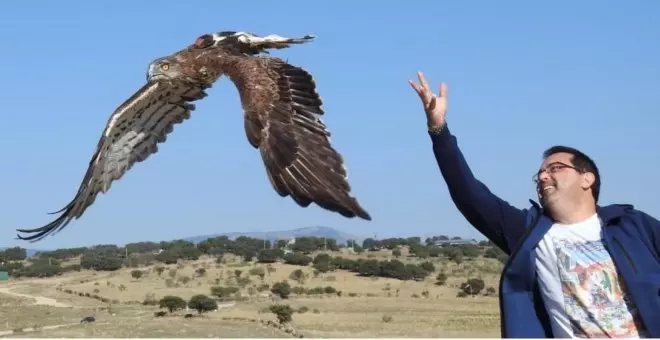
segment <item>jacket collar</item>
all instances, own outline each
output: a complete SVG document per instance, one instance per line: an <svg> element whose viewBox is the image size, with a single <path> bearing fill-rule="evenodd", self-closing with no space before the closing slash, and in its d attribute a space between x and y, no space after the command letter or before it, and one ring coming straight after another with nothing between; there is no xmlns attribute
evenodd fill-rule
<svg viewBox="0 0 660 340"><path fill-rule="evenodd" d="M630 204L612 204L604 206L598 205L597 204L596 209L597 213L605 225L609 224L609 222L620 218L630 211L634 209L634 206ZM543 208L535 201L529 198L529 201L537 210L539 214L542 214L549 218L550 218L545 212Z"/></svg>
<svg viewBox="0 0 660 340"><path fill-rule="evenodd" d="M602 220L605 225L614 220L619 219L628 213L629 211L634 209L634 206L630 204L612 204L605 206L601 206L597 205L597 212L599 216Z"/></svg>

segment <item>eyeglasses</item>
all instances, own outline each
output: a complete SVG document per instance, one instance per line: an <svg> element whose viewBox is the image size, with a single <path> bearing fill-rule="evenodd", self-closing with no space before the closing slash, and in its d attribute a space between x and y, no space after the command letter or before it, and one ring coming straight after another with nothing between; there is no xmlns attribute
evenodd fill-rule
<svg viewBox="0 0 660 340"><path fill-rule="evenodd" d="M563 163L559 162L555 162L550 164L544 168L542 168L533 176L532 181L537 184L538 184L540 175L544 172L546 172L550 174L553 174L558 172L564 169L572 169L580 173L584 173L583 172L582 170L570 165Z"/></svg>

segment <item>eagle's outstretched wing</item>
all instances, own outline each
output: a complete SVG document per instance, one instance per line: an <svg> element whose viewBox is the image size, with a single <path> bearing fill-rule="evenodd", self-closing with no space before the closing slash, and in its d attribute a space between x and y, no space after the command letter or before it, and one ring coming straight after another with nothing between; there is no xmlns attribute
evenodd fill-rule
<svg viewBox="0 0 660 340"><path fill-rule="evenodd" d="M300 37L283 37L275 34L271 34L266 36L259 36L255 34L247 32L225 31L209 34L205 34L197 38L195 42L190 47L196 49L221 48L228 52L231 51L236 51L242 54L255 55L262 53L269 54L268 49L282 49L287 48L294 44L301 44L309 42L315 38L314 35L307 35Z"/></svg>
<svg viewBox="0 0 660 340"><path fill-rule="evenodd" d="M330 144L330 133L320 118L324 113L321 107L322 101L316 91L315 81L307 71L278 59L247 56L236 57L236 62L227 63L223 71L237 85L245 115L245 129L248 140L252 146L260 150L268 177L276 192L283 197L289 196L301 206L306 207L313 202L328 210L336 212L346 217L359 217L371 221L371 217L350 193L351 188L348 182L343 157Z"/></svg>
<svg viewBox="0 0 660 340"><path fill-rule="evenodd" d="M143 161L158 151L158 144L164 142L174 126L189 118L195 107L190 102L206 97L205 88L187 83L178 83L166 81L148 82L116 109L110 117L99 141L86 173L74 198L62 209L54 213L62 213L58 218L46 225L35 229L18 229L19 232L33 234L28 236L18 236L19 239L35 242L50 234L61 230L73 219L78 219L95 200L98 194L107 192L114 181L118 180L137 162Z"/></svg>

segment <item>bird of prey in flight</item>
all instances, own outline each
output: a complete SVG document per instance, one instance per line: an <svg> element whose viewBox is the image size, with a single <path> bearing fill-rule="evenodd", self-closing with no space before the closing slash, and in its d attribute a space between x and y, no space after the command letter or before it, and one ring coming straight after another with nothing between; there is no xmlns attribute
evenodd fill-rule
<svg viewBox="0 0 660 340"><path fill-rule="evenodd" d="M268 56L268 49L281 49L311 41L314 37L309 35L297 38L288 38L275 35L261 36L245 32L224 31L200 36L190 45L170 55L153 60L148 66L145 84L117 108L109 117L83 179L74 198L62 209L50 214L61 214L55 220L39 228L16 230L28 236L17 235L19 239L34 242L63 229L71 220L80 218L100 193L106 193L114 181L118 180L137 162L143 161L156 152L176 125L188 119L195 108L194 102L207 96L206 91L223 75L227 76L238 89L244 115L244 127L248 143L260 151L268 178L275 191L282 197L290 196L300 207L307 207L313 202L322 208L349 218L358 217L371 221L371 216L351 194L343 158L330 142L330 133L321 118L324 113L314 80L308 71L280 59Z"/></svg>

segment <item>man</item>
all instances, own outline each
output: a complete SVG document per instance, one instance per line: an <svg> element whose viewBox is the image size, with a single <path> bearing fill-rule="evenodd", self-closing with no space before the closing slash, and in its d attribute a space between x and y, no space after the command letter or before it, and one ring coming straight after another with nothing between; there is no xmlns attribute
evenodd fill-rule
<svg viewBox="0 0 660 340"><path fill-rule="evenodd" d="M442 82L438 96L432 92L423 74L418 72L419 83L409 82L420 97L427 117L428 132L431 138L435 157L453 202L469 223L510 256L504 268L500 283L500 304L502 337L660 337L660 222L630 205L597 205L600 188L600 176L595 163L583 153L570 147L559 146L548 149L543 155L544 159L534 179L540 205L530 199L531 207L523 209L516 208L494 194L473 175L448 127L445 117L447 106L447 86Z"/></svg>

